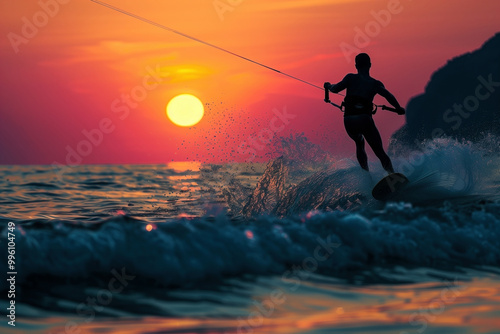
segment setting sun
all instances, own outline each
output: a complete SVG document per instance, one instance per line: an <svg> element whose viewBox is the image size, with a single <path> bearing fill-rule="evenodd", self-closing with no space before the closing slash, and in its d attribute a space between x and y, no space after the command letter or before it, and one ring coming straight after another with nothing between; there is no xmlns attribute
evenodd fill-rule
<svg viewBox="0 0 500 334"><path fill-rule="evenodd" d="M182 94L175 97L168 103L167 108L167 115L170 120L175 124L179 126L186 127L192 126L200 122L204 115L204 108L202 102L198 98L193 95L189 94Z"/></svg>

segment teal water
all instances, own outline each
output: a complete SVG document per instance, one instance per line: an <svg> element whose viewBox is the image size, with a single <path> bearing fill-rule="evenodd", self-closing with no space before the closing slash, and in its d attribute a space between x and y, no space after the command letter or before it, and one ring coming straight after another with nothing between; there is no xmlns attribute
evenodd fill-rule
<svg viewBox="0 0 500 334"><path fill-rule="evenodd" d="M498 200L500 176L496 154L478 154L462 145L437 150L428 156L426 164L417 166L408 176L415 186L394 203L380 203L370 197L371 185L383 174L375 167L371 174L364 173L350 160L309 164L277 159L267 164L236 164L214 165L195 162L148 166L79 166L69 169L62 177L50 166L0 166L2 196L0 200L0 219L3 229L0 245L6 260L8 222L16 223L16 328L1 322L2 332L53 333L69 332L90 333L498 333L500 309L500 204ZM2 280L0 309L6 310L8 285ZM0 265L2 272L8 271L4 260Z"/></svg>

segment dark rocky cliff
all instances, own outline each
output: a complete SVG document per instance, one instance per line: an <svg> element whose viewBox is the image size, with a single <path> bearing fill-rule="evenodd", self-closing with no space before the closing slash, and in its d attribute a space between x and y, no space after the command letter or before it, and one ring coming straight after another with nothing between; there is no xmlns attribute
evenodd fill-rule
<svg viewBox="0 0 500 334"><path fill-rule="evenodd" d="M406 124L392 135L391 142L391 150L401 145L413 147L422 140L444 136L475 141L488 132L500 137L500 32L489 40L478 50L462 55L451 60L443 67L434 73L425 89L425 93L410 100L407 107Z"/></svg>

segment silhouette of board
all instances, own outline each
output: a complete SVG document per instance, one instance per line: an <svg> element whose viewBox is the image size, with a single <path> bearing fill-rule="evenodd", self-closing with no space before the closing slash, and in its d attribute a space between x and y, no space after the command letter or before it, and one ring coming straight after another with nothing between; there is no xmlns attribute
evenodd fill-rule
<svg viewBox="0 0 500 334"><path fill-rule="evenodd" d="M372 191L372 196L376 199L380 201L386 201L391 199L395 197L409 182L409 180L403 174L399 173L393 173L388 175L379 181L375 186Z"/></svg>

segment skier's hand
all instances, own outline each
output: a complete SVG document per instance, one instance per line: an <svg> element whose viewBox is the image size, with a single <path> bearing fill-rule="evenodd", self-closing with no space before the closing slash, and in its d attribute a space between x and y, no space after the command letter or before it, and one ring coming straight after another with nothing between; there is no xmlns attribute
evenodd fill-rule
<svg viewBox="0 0 500 334"><path fill-rule="evenodd" d="M398 115L405 115L406 112L404 108L400 107L401 108L397 108L396 111Z"/></svg>
<svg viewBox="0 0 500 334"><path fill-rule="evenodd" d="M324 85L325 90L326 89L330 89L331 85L332 86L330 82L325 82Z"/></svg>

